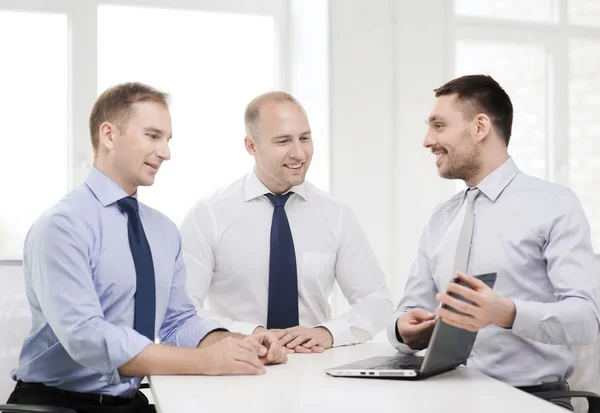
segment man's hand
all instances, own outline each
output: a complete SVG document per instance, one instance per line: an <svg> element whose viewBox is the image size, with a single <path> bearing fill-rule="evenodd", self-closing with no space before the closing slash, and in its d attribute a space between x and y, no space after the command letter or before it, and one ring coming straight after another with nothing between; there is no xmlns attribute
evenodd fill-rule
<svg viewBox="0 0 600 413"><path fill-rule="evenodd" d="M404 344L405 344L414 350L421 350L427 348L429 343L435 322L435 314L420 308L414 308L399 317L396 324L397 330L402 339Z"/></svg>
<svg viewBox="0 0 600 413"><path fill-rule="evenodd" d="M283 334L273 332L263 329L263 332L254 332L252 336L245 337L244 340L250 342L258 349L260 360L265 364L283 364L287 363L287 355L288 353L284 347L280 344L279 340Z"/></svg>
<svg viewBox="0 0 600 413"><path fill-rule="evenodd" d="M266 354L266 349L261 345L247 340L243 340L229 336L207 347L197 349L200 355L198 362L200 374L207 375L220 375L241 374L260 375L265 373L263 364L259 358L259 353L257 348L261 347Z"/></svg>
<svg viewBox="0 0 600 413"><path fill-rule="evenodd" d="M297 326L279 331L282 335L279 341L281 345L288 349L293 350L298 353L320 353L329 348L333 345L333 336L327 328L319 326L320 327L309 328Z"/></svg>
<svg viewBox="0 0 600 413"><path fill-rule="evenodd" d="M436 309L436 312L445 323L463 329L475 332L489 324L494 324L504 328L511 328L514 322L516 311L514 301L498 295L482 281L457 271L457 277L467 284L470 288L452 282L448 284L447 291L461 296L468 300L473 302L473 305L452 297L446 293L439 293L435 296L439 301L463 313L464 314L457 313L448 309L440 308Z"/></svg>

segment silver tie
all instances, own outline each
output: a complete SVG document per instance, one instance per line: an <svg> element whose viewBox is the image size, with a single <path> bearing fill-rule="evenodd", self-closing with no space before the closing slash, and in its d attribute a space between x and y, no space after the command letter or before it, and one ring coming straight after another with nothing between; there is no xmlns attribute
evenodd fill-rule
<svg viewBox="0 0 600 413"><path fill-rule="evenodd" d="M459 234L454 264L454 272L459 271L465 273L467 273L470 252L474 226L474 201L480 193L479 189L475 188L467 190L466 199L466 205L464 217Z"/></svg>

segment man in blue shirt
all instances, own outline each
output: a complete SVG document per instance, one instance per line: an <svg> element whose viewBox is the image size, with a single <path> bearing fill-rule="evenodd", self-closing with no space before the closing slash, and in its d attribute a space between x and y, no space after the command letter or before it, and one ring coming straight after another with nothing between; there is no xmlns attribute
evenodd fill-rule
<svg viewBox="0 0 600 413"><path fill-rule="evenodd" d="M436 90L436 102L428 120L429 128L423 144L435 155L438 172L443 178L463 180L468 187L436 208L424 230L416 259L409 275L404 294L388 328L388 336L392 345L401 352L412 353L427 347L437 315L446 324L479 333L468 361L468 366L533 394L568 389L566 382L573 372L575 358L570 346L591 343L598 337L600 316L596 300L597 280L589 226L580 202L570 189L524 174L509 155L507 149L511 135L513 107L508 95L493 78L482 75L471 75L452 80ZM494 289L468 274L482 274L497 272ZM569 399L556 399L554 403L572 409ZM470 288L451 282L457 274ZM472 303L459 301L448 293L461 295ZM439 307L440 302L456 309L461 313Z"/></svg>
<svg viewBox="0 0 600 413"><path fill-rule="evenodd" d="M33 325L21 351L19 367L11 372L18 385L7 402L22 404L60 405L82 412L151 412L155 409L138 390L143 377L152 374L263 374L264 364L287 362L287 354L272 333L251 337L229 333L217 322L199 318L185 288L186 274L178 228L163 214L137 201L137 187L152 185L162 163L170 158L169 143L172 134L167 95L141 83L127 83L110 88L98 97L90 117L90 130L95 162L85 183L75 188L41 217L32 227L25 240L24 259L26 290L33 318Z"/></svg>

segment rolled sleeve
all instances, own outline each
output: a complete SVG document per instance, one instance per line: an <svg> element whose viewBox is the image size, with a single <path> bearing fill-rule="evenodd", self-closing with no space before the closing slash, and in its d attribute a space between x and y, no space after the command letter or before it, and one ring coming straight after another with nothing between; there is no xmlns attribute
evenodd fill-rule
<svg viewBox="0 0 600 413"><path fill-rule="evenodd" d="M128 327L115 325L106 321L99 298L94 287L88 255L91 242L85 237L86 230L72 214L56 214L47 216L37 223L28 236L24 258L30 286L46 320L59 341L71 358L81 365L98 372L112 383L120 382L118 368L139 354L151 341Z"/></svg>

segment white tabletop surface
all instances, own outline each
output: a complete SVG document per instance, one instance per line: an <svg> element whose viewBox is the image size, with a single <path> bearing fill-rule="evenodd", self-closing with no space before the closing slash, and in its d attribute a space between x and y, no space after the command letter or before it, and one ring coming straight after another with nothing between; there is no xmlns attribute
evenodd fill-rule
<svg viewBox="0 0 600 413"><path fill-rule="evenodd" d="M411 381L330 377L324 373L324 369L374 356L393 355L397 353L386 343L369 343L360 345L330 349L321 354L292 354L287 364L267 367L267 374L260 376L227 376L217 377L195 376L154 376L150 378L152 392L158 411L164 413L241 412L279 413L390 412L499 413L530 413L534 412L561 413L566 411L547 402L520 391L471 369L462 367L450 372L421 381Z"/></svg>

